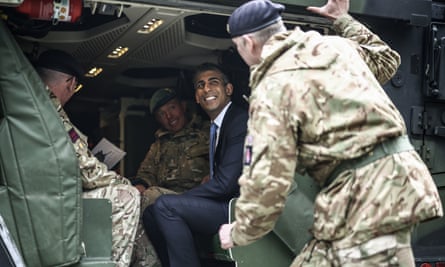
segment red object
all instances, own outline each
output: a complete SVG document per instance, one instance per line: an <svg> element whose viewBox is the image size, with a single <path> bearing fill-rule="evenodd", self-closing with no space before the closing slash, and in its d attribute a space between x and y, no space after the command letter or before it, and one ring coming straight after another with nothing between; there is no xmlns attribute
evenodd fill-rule
<svg viewBox="0 0 445 267"><path fill-rule="evenodd" d="M434 263L423 263L419 266L422 267L445 267L445 262L438 262Z"/></svg>
<svg viewBox="0 0 445 267"><path fill-rule="evenodd" d="M32 19L52 21L56 23L60 21L67 22L76 22L80 17L82 12L83 4L83 0L25 0L21 5L16 8L17 11L21 13L26 14Z"/></svg>

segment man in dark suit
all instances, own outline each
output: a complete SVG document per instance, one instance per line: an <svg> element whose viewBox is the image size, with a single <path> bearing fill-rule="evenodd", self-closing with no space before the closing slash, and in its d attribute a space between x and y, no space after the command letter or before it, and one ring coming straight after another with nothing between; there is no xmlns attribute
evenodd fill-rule
<svg viewBox="0 0 445 267"><path fill-rule="evenodd" d="M233 86L219 66L207 62L197 68L194 78L195 96L196 101L206 111L212 122L217 125L216 145L213 169L208 181L180 195L163 195L152 205L145 210L143 216L144 227L160 258L163 266L180 267L193 267L200 266L199 256L195 246L194 235L204 235L211 236L217 233L220 225L228 222L228 208L230 199L239 195L238 179L242 171L243 144L246 135L248 114L246 110L231 103L231 96L233 92Z"/></svg>

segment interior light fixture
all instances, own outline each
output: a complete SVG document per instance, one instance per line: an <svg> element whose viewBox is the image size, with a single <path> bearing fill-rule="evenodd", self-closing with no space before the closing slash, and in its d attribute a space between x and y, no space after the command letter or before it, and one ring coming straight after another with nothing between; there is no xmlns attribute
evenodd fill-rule
<svg viewBox="0 0 445 267"><path fill-rule="evenodd" d="M103 70L103 68L97 67L93 67L84 75L87 77L95 77L99 75Z"/></svg>
<svg viewBox="0 0 445 267"><path fill-rule="evenodd" d="M113 59L119 58L125 54L127 51L128 53L129 48L127 47L119 46L113 50L107 57L110 58L115 58Z"/></svg>
<svg viewBox="0 0 445 267"><path fill-rule="evenodd" d="M142 28L137 31L137 33L144 34L148 34L152 32L157 28L163 23L163 19L153 18L144 25L143 26Z"/></svg>
<svg viewBox="0 0 445 267"><path fill-rule="evenodd" d="M80 83L75 87L74 92L76 93L82 89L83 88L83 84L80 84Z"/></svg>

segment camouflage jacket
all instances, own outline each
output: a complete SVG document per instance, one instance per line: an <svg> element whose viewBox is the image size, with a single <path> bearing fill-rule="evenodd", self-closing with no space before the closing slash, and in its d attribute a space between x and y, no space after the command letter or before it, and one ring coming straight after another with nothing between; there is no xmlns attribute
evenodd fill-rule
<svg viewBox="0 0 445 267"><path fill-rule="evenodd" d="M89 149L88 146L87 137L72 124L59 101L53 93L47 88L51 99L54 105L73 144L77 157L79 163L79 167L81 171L82 183L84 189L88 190L97 188L107 186L113 183L119 184L121 183L130 184L130 182L125 178L113 171L108 170L107 166L96 158Z"/></svg>
<svg viewBox="0 0 445 267"><path fill-rule="evenodd" d="M287 194L293 180L295 172L307 173L314 179L322 184L337 165L342 161L361 156L372 150L375 144L389 138L406 134L406 128L402 116L381 87L381 83L388 81L396 71L400 63L400 57L377 36L347 14L334 22L335 29L346 38L335 36L323 36L314 31L303 32L300 28L273 36L265 45L262 52L263 62L251 68L250 85L252 89L249 112L248 133L245 143L245 150L250 152L251 158L245 157L246 163L240 180L241 194L236 206L236 223L232 231L232 237L236 245L245 245L259 238L272 229L284 206ZM337 187L322 197L317 197L316 202L327 196L323 210L330 217L334 209L342 207L347 210L348 203L340 201L338 206L331 206L329 200L336 197ZM424 202L437 204L437 195L435 194ZM397 218L391 217L391 223L397 223ZM340 220L340 227L346 227L344 221ZM433 181L428 181L429 185L434 187ZM391 201L400 200L393 197Z"/></svg>
<svg viewBox="0 0 445 267"><path fill-rule="evenodd" d="M209 147L209 122L202 120L199 116L195 115L189 123L181 130L175 134L172 134L167 131L160 129L155 133L156 137L155 141L151 146L145 158L142 162L137 172L136 179L145 181L146 186L160 186L178 192L183 192L197 185L202 181L203 177L209 174L209 163L208 159Z"/></svg>

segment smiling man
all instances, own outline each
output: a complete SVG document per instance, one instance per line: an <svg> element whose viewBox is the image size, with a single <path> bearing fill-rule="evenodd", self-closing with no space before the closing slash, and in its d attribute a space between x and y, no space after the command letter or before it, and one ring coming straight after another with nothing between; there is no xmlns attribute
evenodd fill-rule
<svg viewBox="0 0 445 267"><path fill-rule="evenodd" d="M151 146L137 173L136 178L132 180L132 184L141 192L141 211L154 202L156 198L163 194L172 194L181 193L200 184L209 173L208 150L208 136L209 132L208 121L204 121L201 117L187 109L187 103L179 98L176 92L168 87L156 91L150 99L150 112L162 127L155 133L156 139ZM158 266L155 254L143 231L142 223L140 224L137 232L133 260L133 267L147 267Z"/></svg>
<svg viewBox="0 0 445 267"><path fill-rule="evenodd" d="M230 101L234 89L228 78L218 65L206 63L197 68L194 78L195 99L209 116L212 122L217 125L217 135L214 155L213 174L208 181L180 195L161 195L154 204L145 209L143 217L144 226L164 266L177 267L192 267L200 266L199 256L195 248L194 236L198 235L211 236L217 233L219 226L228 221L228 207L230 199L239 195L238 177L241 175L242 165L243 144L247 129L247 111L237 106Z"/></svg>
<svg viewBox="0 0 445 267"><path fill-rule="evenodd" d="M151 146L145 158L138 169L136 177L133 182L140 192L150 198L148 202L152 203L156 197L154 192L148 196L145 191L151 187L164 187L169 192L173 191L180 193L192 188L201 183L202 179L209 173L208 165L208 121L203 121L201 117L187 110L187 103L179 99L176 92L169 88L164 88L156 91L151 98L150 103L150 112L162 127L155 134L156 140ZM164 192L162 188L157 188L159 195Z"/></svg>

